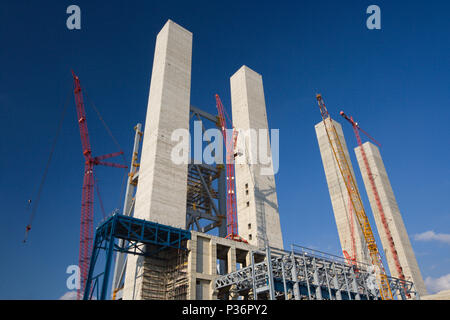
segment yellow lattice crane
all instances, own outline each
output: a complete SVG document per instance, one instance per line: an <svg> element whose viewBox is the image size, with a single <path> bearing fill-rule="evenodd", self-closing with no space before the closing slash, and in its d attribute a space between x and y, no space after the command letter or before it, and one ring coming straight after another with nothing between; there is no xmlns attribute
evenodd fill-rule
<svg viewBox="0 0 450 320"><path fill-rule="evenodd" d="M324 103L321 95L317 94L316 98L319 106L327 136L342 177L350 197L354 212L361 229L370 254L372 265L376 267L377 271L377 278L379 286L381 298L384 300L392 300L393 298L388 279L386 275L370 224L366 214L357 188L341 143L331 118Z"/></svg>

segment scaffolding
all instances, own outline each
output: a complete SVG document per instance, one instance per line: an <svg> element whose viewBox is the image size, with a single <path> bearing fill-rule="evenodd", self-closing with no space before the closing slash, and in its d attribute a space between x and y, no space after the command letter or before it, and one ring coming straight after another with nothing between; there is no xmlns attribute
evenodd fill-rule
<svg viewBox="0 0 450 320"><path fill-rule="evenodd" d="M293 244L291 252L268 247L265 251L251 251L251 265L231 273L219 277L215 280L214 287L218 292L218 296L223 299L240 297L251 300L266 299L309 300L377 300L381 299L380 291L377 285L376 276L369 266L359 262L357 270L354 265L348 263L344 258L299 246ZM411 294L420 299L412 281L406 281L404 291L403 280L387 276L391 290L403 300L407 300L407 294ZM255 255L265 255L264 260L258 263L254 260Z"/></svg>
<svg viewBox="0 0 450 320"><path fill-rule="evenodd" d="M187 270L187 252L184 250L176 249L174 250L169 250L157 256L147 257L144 260L144 265L142 289L142 300L186 300L187 298L188 283Z"/></svg>

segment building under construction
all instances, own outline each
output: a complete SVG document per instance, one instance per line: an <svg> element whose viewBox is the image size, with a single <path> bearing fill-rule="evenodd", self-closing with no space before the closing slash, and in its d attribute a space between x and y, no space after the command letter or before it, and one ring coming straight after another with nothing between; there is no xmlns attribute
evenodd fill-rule
<svg viewBox="0 0 450 320"><path fill-rule="evenodd" d="M283 245L272 159L269 163L261 164L248 161L249 150L256 148L257 141L250 139L244 141L242 150L235 150L237 135L240 131L268 129L262 76L244 65L230 78L233 123L227 127L225 111L217 95L218 117L190 104L191 83L192 33L169 20L157 35L144 132L139 124L135 127L136 135L123 212L109 217L96 229L88 278L84 292L85 299L95 296L101 299L296 299L362 300L367 299L417 299L426 291L378 150L365 144L370 164L380 179L376 181L389 222L389 226L405 277L392 271L395 267L390 254L386 254L390 270L395 277L390 277L384 269L375 268L381 261L375 255L381 252L369 236L367 216L357 201L359 196L346 144L340 124L325 115L319 98L323 120L315 126L341 244L345 257L339 257L297 246L285 249ZM187 161L173 162L173 150L177 149L180 142L173 138L173 132L182 129L189 130L193 120L201 122L201 131L209 127L220 128L224 134L227 161L223 164L208 164L189 159L187 154L181 157ZM106 266L100 277L94 274L100 264L97 259L101 251L106 253ZM389 251L390 239L381 236L384 252ZM366 189L370 179L360 165ZM369 195L378 229L380 224L372 199ZM270 143L267 139L270 160Z"/></svg>

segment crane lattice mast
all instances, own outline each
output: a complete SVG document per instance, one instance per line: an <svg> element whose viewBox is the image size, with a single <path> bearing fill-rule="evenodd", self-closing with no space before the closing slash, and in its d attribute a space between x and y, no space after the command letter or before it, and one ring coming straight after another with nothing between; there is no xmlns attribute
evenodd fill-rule
<svg viewBox="0 0 450 320"><path fill-rule="evenodd" d="M93 171L94 165L101 165L120 168L127 168L127 166L101 161L105 159L114 157L123 154L123 151L118 152L96 157L92 157L92 152L89 137L82 91L79 78L72 72L74 83L74 92L76 108L82 147L82 152L85 160L82 193L81 215L80 222L80 238L79 257L80 279L80 287L77 294L78 300L82 299L87 280L91 255L93 242L93 211L94 189L94 175Z"/></svg>
<svg viewBox="0 0 450 320"><path fill-rule="evenodd" d="M227 234L226 238L242 242L248 242L238 235L237 217L235 189L235 170L234 166L235 148L238 133L233 126L232 136L227 139L227 133L225 111L219 95L215 94L216 104L219 114L218 118L222 133L226 150L226 170L227 178L226 176L227 184Z"/></svg>
<svg viewBox="0 0 450 320"><path fill-rule="evenodd" d="M359 131L363 132L366 136L376 144L379 146L381 145L365 131L359 127L358 123L353 120L353 117L349 117L341 110L340 115L344 118L351 124L355 134L358 143L369 180L373 195L378 209L382 224L388 240L390 249L396 268L398 275L401 280L405 280L405 278L395 246L391 232L389 228L382 204L380 198L375 182L362 142ZM406 291L404 283L403 285Z"/></svg>
<svg viewBox="0 0 450 320"><path fill-rule="evenodd" d="M319 93L316 97L323 121L327 136L342 177L351 200L354 211L361 229L370 254L372 264L377 268L377 276L381 298L384 300L392 300L393 298L387 276L384 269L379 251L367 216L364 209L361 198L360 196L353 177L340 140L330 116L323 101L322 97Z"/></svg>

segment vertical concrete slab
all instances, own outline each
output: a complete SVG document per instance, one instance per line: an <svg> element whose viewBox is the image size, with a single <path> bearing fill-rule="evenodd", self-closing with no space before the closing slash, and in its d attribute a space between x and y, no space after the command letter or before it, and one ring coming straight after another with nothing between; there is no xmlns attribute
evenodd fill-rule
<svg viewBox="0 0 450 320"><path fill-rule="evenodd" d="M414 253L395 197L380 153L378 148L370 142L367 142L362 145L364 149L375 184L387 222L390 231L395 245L402 269L406 279L413 282L420 296L428 294ZM355 147L355 152L369 200L383 247L386 258L391 275L395 277L399 277L389 245L389 241L384 227L382 223L380 214L362 155L360 147Z"/></svg>
<svg viewBox="0 0 450 320"><path fill-rule="evenodd" d="M335 159L323 122L322 121L315 125L315 129L329 192L342 250L346 250L350 255L352 254L351 219L353 219L354 232L357 252L356 257L357 261L370 264L370 257L364 245L364 238L354 213L350 216L349 196L337 162ZM354 173L350 159L344 135L340 123L334 120L327 119L326 121L333 121L334 126L341 142L344 152L354 178Z"/></svg>
<svg viewBox="0 0 450 320"><path fill-rule="evenodd" d="M171 141L171 135L175 129L189 129L189 120L192 42L192 33L183 28L169 19L157 36L155 50L142 149L134 213L134 217L180 228L185 228L186 216L187 164L175 164L171 158L173 148L177 145L179 141ZM139 288L139 284L135 284L133 280L140 281L135 271L138 256L128 255L124 299L139 299L140 295L139 290L131 290L131 288Z"/></svg>
<svg viewBox="0 0 450 320"><path fill-rule="evenodd" d="M270 246L283 249L283 244L278 207L276 188L273 172L273 161L267 164L260 164L260 162L250 165L253 150L258 150L258 141L254 139L247 139L239 151L243 154L237 157L235 166L237 213L239 235L246 239L251 244L263 248L265 236ZM257 130L263 129L268 130L268 126L262 76L244 65L230 78L233 124L241 136L250 129ZM270 143L267 138L268 157L272 158ZM261 174L268 171L273 174Z"/></svg>
<svg viewBox="0 0 450 320"><path fill-rule="evenodd" d="M191 78L192 34L169 19L157 36L147 112L139 173L139 177L134 214L135 218L140 218L179 228L185 228L186 217L187 164L174 164L171 158L172 150L179 142L170 140L174 130L181 129L189 129L190 86Z"/></svg>

